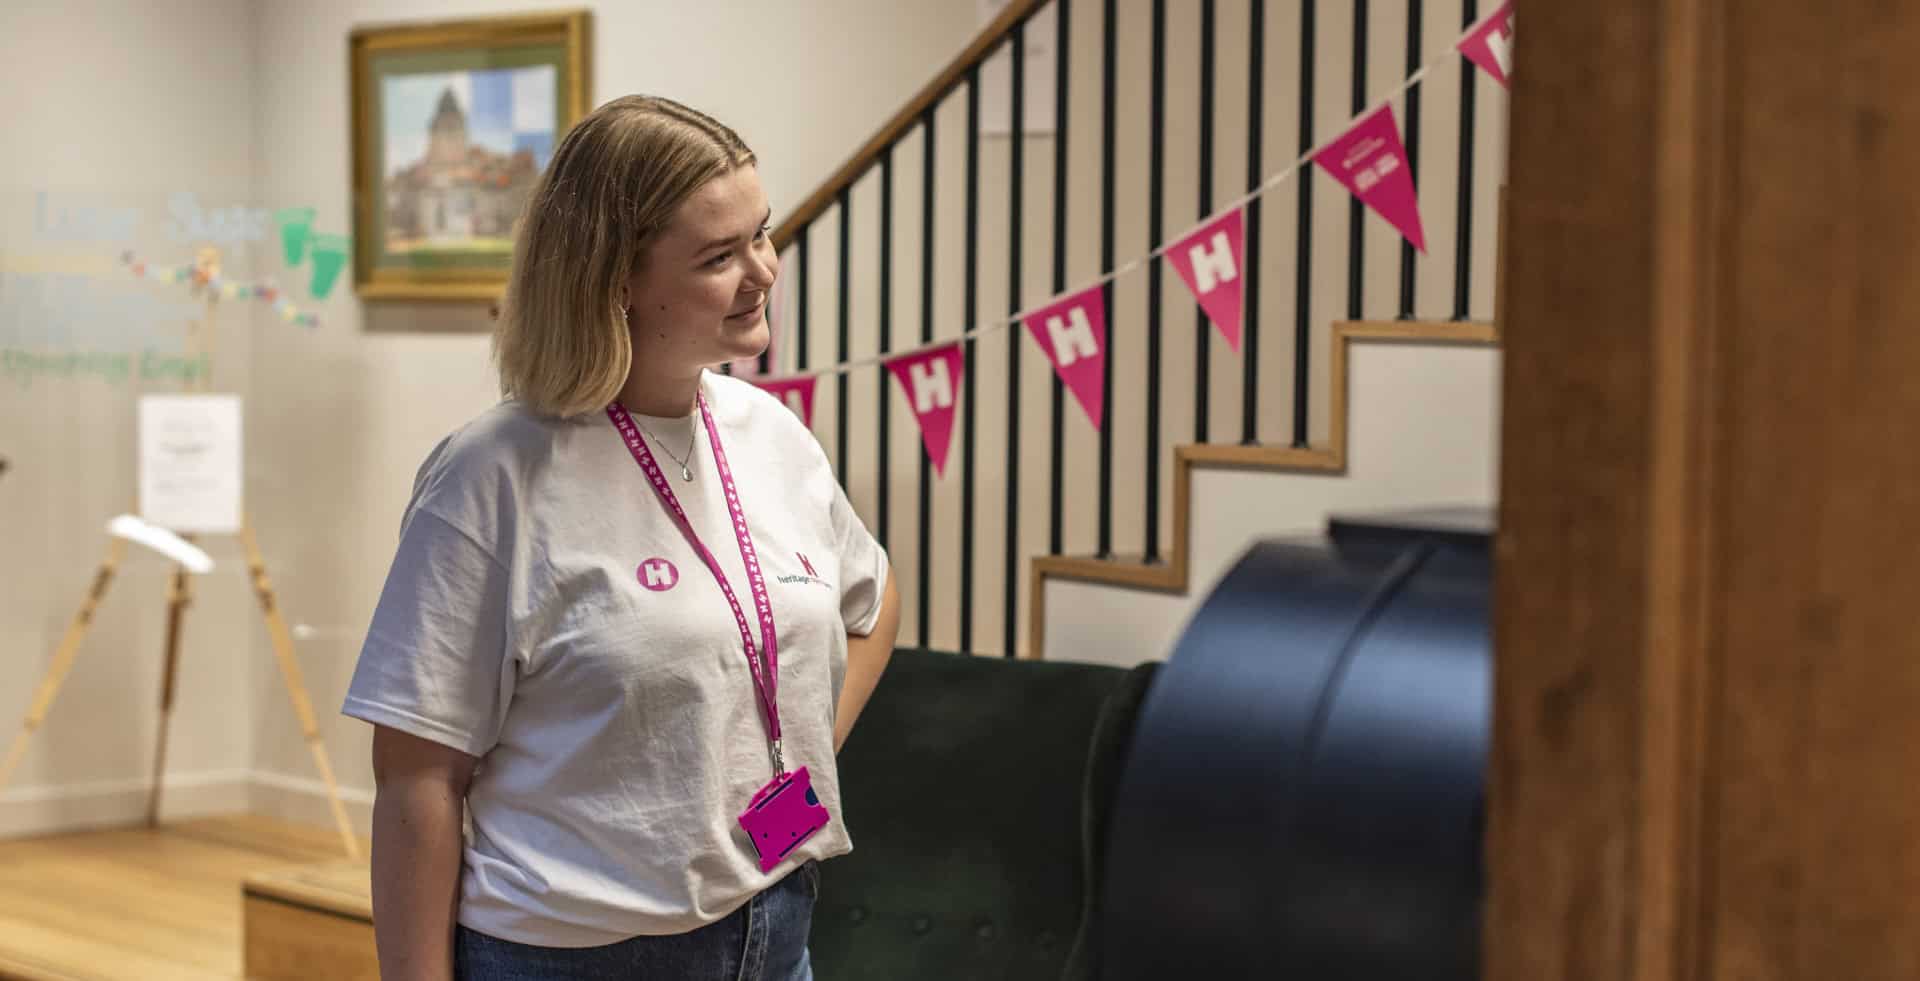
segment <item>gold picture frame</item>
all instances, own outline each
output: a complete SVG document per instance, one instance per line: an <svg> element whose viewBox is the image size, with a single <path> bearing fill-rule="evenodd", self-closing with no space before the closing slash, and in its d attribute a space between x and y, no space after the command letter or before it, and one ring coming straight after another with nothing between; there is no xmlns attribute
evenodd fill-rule
<svg viewBox="0 0 1920 981"><path fill-rule="evenodd" d="M349 38L354 213L353 260L355 290L365 300L493 300L503 292L511 259L512 224L558 141L590 108L591 14L584 9L500 17L355 28Z"/></svg>

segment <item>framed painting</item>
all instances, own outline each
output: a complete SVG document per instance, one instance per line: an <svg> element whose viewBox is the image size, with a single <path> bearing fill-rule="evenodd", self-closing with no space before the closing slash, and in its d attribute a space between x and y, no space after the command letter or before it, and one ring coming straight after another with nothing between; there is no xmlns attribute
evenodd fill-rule
<svg viewBox="0 0 1920 981"><path fill-rule="evenodd" d="M516 219L557 142L590 106L590 14L583 10L481 19L356 28L350 37L354 186L354 264L356 292L365 299L491 300L504 291Z"/></svg>

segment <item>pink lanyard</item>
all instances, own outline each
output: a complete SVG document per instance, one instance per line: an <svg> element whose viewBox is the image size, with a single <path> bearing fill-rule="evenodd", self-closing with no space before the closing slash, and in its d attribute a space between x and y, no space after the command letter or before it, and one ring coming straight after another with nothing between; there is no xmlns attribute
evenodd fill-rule
<svg viewBox="0 0 1920 981"><path fill-rule="evenodd" d="M758 696L767 721L776 774L784 775L777 693L777 635L769 597L721 442L702 395L695 402L709 435L710 442L743 563L750 580L755 607L760 623L762 644L757 648L742 608L715 556L701 541L629 414L617 401L605 410L687 541L710 570L733 611Z"/></svg>

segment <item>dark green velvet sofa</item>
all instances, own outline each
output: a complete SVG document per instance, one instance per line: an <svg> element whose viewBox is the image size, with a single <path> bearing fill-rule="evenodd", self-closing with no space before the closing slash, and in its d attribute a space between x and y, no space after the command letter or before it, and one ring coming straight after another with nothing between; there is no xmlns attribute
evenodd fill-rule
<svg viewBox="0 0 1920 981"><path fill-rule="evenodd" d="M845 818L855 843L854 853L822 864L822 887L810 940L818 981L1089 981L1098 977L1100 879L1106 820L1137 711L1157 664L1134 669L899 650L838 760Z"/></svg>

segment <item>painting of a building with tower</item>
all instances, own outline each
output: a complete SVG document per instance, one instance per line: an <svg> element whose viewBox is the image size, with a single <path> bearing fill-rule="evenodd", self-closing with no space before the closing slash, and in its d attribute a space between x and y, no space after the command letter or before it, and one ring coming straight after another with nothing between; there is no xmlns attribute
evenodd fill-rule
<svg viewBox="0 0 1920 981"><path fill-rule="evenodd" d="M550 65L519 68L393 75L383 78L384 250L391 255L418 251L510 253L513 227L536 179L551 154L555 137L555 70Z"/></svg>
<svg viewBox="0 0 1920 981"><path fill-rule="evenodd" d="M353 199L352 257L355 293L368 300L465 300L497 302L507 283L517 222L560 137L591 107L591 12L577 9L467 19L356 26L349 36Z"/></svg>

